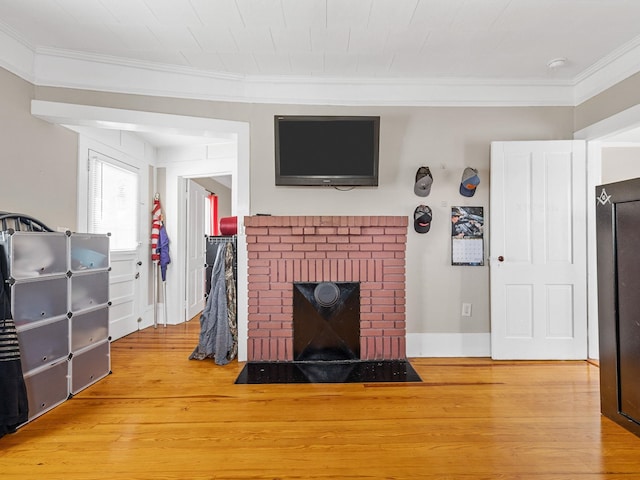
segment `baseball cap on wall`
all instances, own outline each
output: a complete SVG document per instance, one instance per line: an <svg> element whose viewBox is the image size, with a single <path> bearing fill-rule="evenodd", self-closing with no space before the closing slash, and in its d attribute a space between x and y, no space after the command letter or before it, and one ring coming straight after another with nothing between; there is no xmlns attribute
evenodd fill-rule
<svg viewBox="0 0 640 480"><path fill-rule="evenodd" d="M419 196L425 197L430 194L431 188L433 182L433 178L429 168L430 167L422 166L416 172L414 189L414 193Z"/></svg>
<svg viewBox="0 0 640 480"><path fill-rule="evenodd" d="M473 196L480 181L478 174L478 170L470 167L466 167L464 171L461 179L460 190L460 194L467 197L471 197Z"/></svg>
<svg viewBox="0 0 640 480"><path fill-rule="evenodd" d="M430 229L432 218L432 212L429 206L423 205L419 205L414 212L414 228L416 232L421 233L427 233Z"/></svg>

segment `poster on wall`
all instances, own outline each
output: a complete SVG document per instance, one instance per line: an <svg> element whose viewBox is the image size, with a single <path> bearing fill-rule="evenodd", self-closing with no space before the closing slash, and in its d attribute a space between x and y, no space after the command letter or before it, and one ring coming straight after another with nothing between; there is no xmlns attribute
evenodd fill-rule
<svg viewBox="0 0 640 480"><path fill-rule="evenodd" d="M483 207L473 207L465 206L463 207L452 207L451 211L452 243L451 253L452 257L452 265L473 266L484 266L484 242L483 238L484 218Z"/></svg>

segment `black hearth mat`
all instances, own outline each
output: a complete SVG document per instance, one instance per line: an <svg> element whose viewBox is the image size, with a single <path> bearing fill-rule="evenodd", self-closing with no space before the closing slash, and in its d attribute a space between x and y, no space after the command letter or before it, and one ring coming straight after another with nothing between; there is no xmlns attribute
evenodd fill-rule
<svg viewBox="0 0 640 480"><path fill-rule="evenodd" d="M235 384L264 384L287 383L362 383L385 382L422 382L421 378L407 360L392 360L388 361L323 361L313 362L309 361L301 362L250 362L246 364L236 380Z"/></svg>

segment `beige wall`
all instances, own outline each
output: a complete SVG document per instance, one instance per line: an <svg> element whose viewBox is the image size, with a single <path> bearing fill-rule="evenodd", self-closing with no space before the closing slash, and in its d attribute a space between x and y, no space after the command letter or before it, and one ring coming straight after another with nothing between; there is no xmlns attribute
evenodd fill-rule
<svg viewBox="0 0 640 480"><path fill-rule="evenodd" d="M231 216L232 208L231 193L231 189L220 183L213 178L206 178L194 178L193 180L207 190L208 192L216 194L218 198L218 208L219 218L222 218Z"/></svg>
<svg viewBox="0 0 640 480"><path fill-rule="evenodd" d="M457 107L347 107L241 104L160 98L51 88L35 88L35 97L44 100L244 121L251 123L251 214L262 213L297 215L411 215L419 203L430 204L434 213L433 228L424 236L410 229L407 248L407 332L412 333L489 333L489 282L488 267L451 267L450 262L450 210L452 206L468 205L485 207L485 216L489 217L489 164L490 142L496 140L544 140L573 138L573 107L513 107L509 108ZM277 114L368 114L381 116L380 187L343 191L322 187L275 187L274 181L273 117ZM50 161L38 164L44 177L63 176L66 198L65 217L54 224L75 220L75 135L59 127L49 125L30 116L28 101L32 87L14 77L12 82L4 82L0 97L10 99L20 96L24 99L14 106L14 116L24 119L23 125L11 136L23 139L14 148L38 149L42 140L55 147L47 149ZM480 169L481 185L473 198L462 197L458 192L462 170L468 165ZM414 174L420 165L430 165L434 176L434 184L429 198L417 197L413 192ZM15 207L27 207L36 188L30 186L14 197ZM31 184L33 169L19 169L15 175L15 183ZM54 218L58 208L53 202L48 202L39 206L43 218ZM473 303L473 317L463 319L460 314L461 302ZM11 139L0 131L0 139L5 142Z"/></svg>
<svg viewBox="0 0 640 480"><path fill-rule="evenodd" d="M640 147L624 147L606 147L602 149L601 179L601 183L604 184L640 177Z"/></svg>
<svg viewBox="0 0 640 480"><path fill-rule="evenodd" d="M6 211L27 214L37 218L52 228L63 227L75 230L77 215L76 207L78 139L76 134L62 127L48 123L31 116L30 111L30 103L34 95L34 89L31 84L0 68L0 211Z"/></svg>
<svg viewBox="0 0 640 480"><path fill-rule="evenodd" d="M637 73L622 81L612 87L584 102L575 108L575 131L578 131L597 122L605 119L623 111L640 103L640 73Z"/></svg>

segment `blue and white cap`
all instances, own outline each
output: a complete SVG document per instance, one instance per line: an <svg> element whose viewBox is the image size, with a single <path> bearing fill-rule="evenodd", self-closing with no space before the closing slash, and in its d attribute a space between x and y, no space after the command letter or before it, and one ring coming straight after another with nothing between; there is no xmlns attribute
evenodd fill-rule
<svg viewBox="0 0 640 480"><path fill-rule="evenodd" d="M470 167L466 167L464 171L461 179L460 190L460 194L467 197L472 197L475 193L476 189L480 182L478 174L478 170Z"/></svg>

